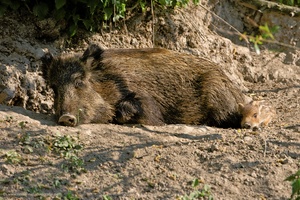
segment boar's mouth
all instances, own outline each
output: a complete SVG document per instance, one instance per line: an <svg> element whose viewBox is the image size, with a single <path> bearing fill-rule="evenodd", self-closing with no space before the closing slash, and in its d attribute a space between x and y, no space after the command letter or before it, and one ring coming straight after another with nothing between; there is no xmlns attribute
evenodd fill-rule
<svg viewBox="0 0 300 200"><path fill-rule="evenodd" d="M77 125L77 120L75 116L70 114L64 114L61 116L60 117L58 121L59 124L66 126L71 126L73 127Z"/></svg>

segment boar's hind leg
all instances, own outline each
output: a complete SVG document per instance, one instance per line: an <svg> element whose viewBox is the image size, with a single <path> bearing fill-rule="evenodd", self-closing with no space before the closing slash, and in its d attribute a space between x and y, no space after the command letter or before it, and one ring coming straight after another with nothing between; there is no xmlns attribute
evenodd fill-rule
<svg viewBox="0 0 300 200"><path fill-rule="evenodd" d="M143 111L142 109L140 100L137 98L135 98L135 93L132 93L120 101L116 107L116 110L115 123L119 124L132 123L138 123L138 119L142 116Z"/></svg>
<svg viewBox="0 0 300 200"><path fill-rule="evenodd" d="M134 124L157 125L161 125L165 124L158 102L152 97L148 95L141 92L138 97L137 97L135 93L131 93L128 95L117 104L116 109L116 115L114 121L118 124Z"/></svg>

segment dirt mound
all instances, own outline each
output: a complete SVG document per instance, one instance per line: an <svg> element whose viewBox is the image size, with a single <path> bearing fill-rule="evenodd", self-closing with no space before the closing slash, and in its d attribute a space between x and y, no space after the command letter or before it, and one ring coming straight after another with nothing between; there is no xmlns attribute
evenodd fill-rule
<svg viewBox="0 0 300 200"><path fill-rule="evenodd" d="M0 19L0 102L14 107L0 105L0 198L9 199L104 199L110 197L114 199L173 199L203 191L206 199L210 194L216 199L287 199L291 193L291 186L284 179L299 168L300 148L300 83L299 50L285 49L285 52L275 53L262 49L261 55L256 55L246 47L237 45L213 32L214 27L231 30L202 6L175 10L172 14L155 10L154 30L150 14L130 16L124 24L109 32L82 35L75 45L68 45L65 38L61 36L52 42L42 40L43 36L60 33L56 31L38 33L52 21L38 22L31 18L20 15L7 15ZM178 51L206 57L221 65L227 75L255 99L266 99L277 109L277 116L271 126L259 132L245 130L219 129L201 126L172 125L156 127L152 126L138 126L96 125L88 124L73 128L57 126L51 114L53 110L53 94L40 75L40 59L45 49L55 54L81 52L86 48L89 43L97 43L106 48L134 48L159 46ZM245 26L245 16L252 12L248 8L230 1L218 2L211 1L204 5L237 27L240 32L250 28ZM298 23L287 32L291 35L293 30L298 30L299 18L285 18ZM196 179L201 183L194 189L190 183ZM60 28L53 25L52 30ZM236 39L226 36L237 43ZM270 19L265 15L264 20Z"/></svg>

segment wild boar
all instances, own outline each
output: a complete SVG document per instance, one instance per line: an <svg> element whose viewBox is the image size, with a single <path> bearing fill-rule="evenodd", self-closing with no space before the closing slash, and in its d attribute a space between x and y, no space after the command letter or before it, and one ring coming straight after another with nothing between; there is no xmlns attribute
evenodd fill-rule
<svg viewBox="0 0 300 200"><path fill-rule="evenodd" d="M242 128L252 129L253 130L257 130L262 126L264 127L268 125L276 114L276 113L275 109L264 100L260 100L262 101L252 101L248 104L244 105L240 103L239 105L239 109L242 116L241 125Z"/></svg>
<svg viewBox="0 0 300 200"><path fill-rule="evenodd" d="M238 107L239 103L243 104L245 100L243 93L224 73L218 65L206 59L187 54L183 54L160 48L132 49L111 49L105 50L96 45L90 45L82 56L64 56L54 57L48 52L42 57L43 65L43 76L54 90L55 96L54 107L59 124L70 126L86 123L142 124L149 125L177 124L206 125L220 127L240 127L241 117Z"/></svg>

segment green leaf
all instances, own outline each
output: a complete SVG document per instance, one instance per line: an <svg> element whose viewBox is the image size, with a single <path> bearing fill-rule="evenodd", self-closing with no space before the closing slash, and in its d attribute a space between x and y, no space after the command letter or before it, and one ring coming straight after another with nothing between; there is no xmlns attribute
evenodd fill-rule
<svg viewBox="0 0 300 200"><path fill-rule="evenodd" d="M124 18L124 16L122 15L115 15L113 18L114 23L115 22L120 21L118 20Z"/></svg>
<svg viewBox="0 0 300 200"><path fill-rule="evenodd" d="M300 192L300 179L295 180L292 184L292 198L295 194L299 194Z"/></svg>
<svg viewBox="0 0 300 200"><path fill-rule="evenodd" d="M3 5L0 5L0 16L3 16L5 13L7 9L7 6Z"/></svg>
<svg viewBox="0 0 300 200"><path fill-rule="evenodd" d="M259 56L260 54L260 49L257 43L254 43L254 47L255 51Z"/></svg>
<svg viewBox="0 0 300 200"><path fill-rule="evenodd" d="M71 25L69 29L69 33L70 37L73 37L77 32L78 27L77 24L72 24L74 25Z"/></svg>
<svg viewBox="0 0 300 200"><path fill-rule="evenodd" d="M280 26L274 26L270 28L271 33L275 33L279 31L278 30L280 29Z"/></svg>
<svg viewBox="0 0 300 200"><path fill-rule="evenodd" d="M291 175L284 180L286 181L293 181L298 177L300 180L300 171L299 169L296 173Z"/></svg>
<svg viewBox="0 0 300 200"><path fill-rule="evenodd" d="M120 12L123 13L126 11L126 4L124 3L121 4L121 8Z"/></svg>
<svg viewBox="0 0 300 200"><path fill-rule="evenodd" d="M75 24L77 25L78 21L80 20L80 16L77 14L78 15L73 15L73 17L72 17Z"/></svg>
<svg viewBox="0 0 300 200"><path fill-rule="evenodd" d="M13 10L17 10L20 6L20 2L18 1L11 1L9 5Z"/></svg>
<svg viewBox="0 0 300 200"><path fill-rule="evenodd" d="M143 13L145 13L147 8L146 7L146 2L142 1L140 1L140 6L142 10Z"/></svg>
<svg viewBox="0 0 300 200"><path fill-rule="evenodd" d="M103 199L106 200L112 200L112 198L111 197L107 195L103 195Z"/></svg>
<svg viewBox="0 0 300 200"><path fill-rule="evenodd" d="M263 25L265 26L259 26L259 29L262 31L266 32L270 32L269 28L267 24Z"/></svg>
<svg viewBox="0 0 300 200"><path fill-rule="evenodd" d="M66 14L66 13L65 9L58 9L60 10L56 10L54 13L54 18L59 21L60 20L64 19Z"/></svg>
<svg viewBox="0 0 300 200"><path fill-rule="evenodd" d="M40 18L40 19L44 19L47 15L49 11L48 5L46 3L42 2L38 4L33 7L33 11L34 15Z"/></svg>
<svg viewBox="0 0 300 200"><path fill-rule="evenodd" d="M93 21L91 20L86 19L88 20L82 20L83 23L86 29L90 31L93 31Z"/></svg>
<svg viewBox="0 0 300 200"><path fill-rule="evenodd" d="M200 3L200 0L193 0L193 2L196 6L197 5Z"/></svg>
<svg viewBox="0 0 300 200"><path fill-rule="evenodd" d="M198 179L194 179L192 183L192 187L197 187L199 184L199 180Z"/></svg>
<svg viewBox="0 0 300 200"><path fill-rule="evenodd" d="M106 20L110 19L113 13L113 12L112 8L105 8L103 9L104 15L104 20Z"/></svg>
<svg viewBox="0 0 300 200"><path fill-rule="evenodd" d="M55 5L57 10L58 10L63 7L66 3L66 0L55 0Z"/></svg>
<svg viewBox="0 0 300 200"><path fill-rule="evenodd" d="M87 4L88 6L89 8L90 6L90 11L91 15L93 15L95 11L96 7L97 9L98 3L100 1L96 0L89 0Z"/></svg>

